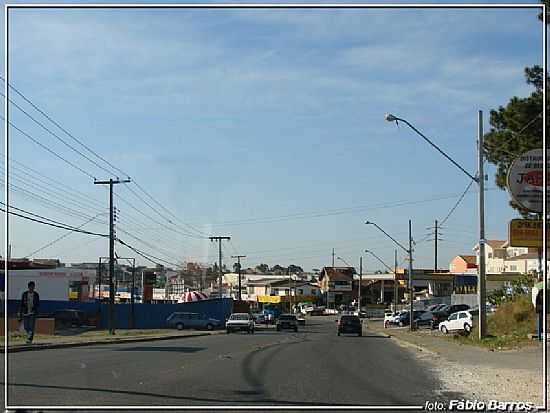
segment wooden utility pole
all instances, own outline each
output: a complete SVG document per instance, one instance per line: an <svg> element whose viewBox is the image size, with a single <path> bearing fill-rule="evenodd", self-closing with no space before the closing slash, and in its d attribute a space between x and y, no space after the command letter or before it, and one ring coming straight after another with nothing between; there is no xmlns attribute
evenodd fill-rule
<svg viewBox="0 0 550 413"><path fill-rule="evenodd" d="M231 238L232 237L224 236L212 236L208 238L212 241L218 241L219 251L219 278L218 282L219 292L219 298L222 298L222 283L223 279L222 260L222 254L221 241L224 240L230 240Z"/></svg>
<svg viewBox="0 0 550 413"><path fill-rule="evenodd" d="M240 301L242 300L241 295L241 266L240 259L242 258L246 258L246 255L238 255L234 256L230 256L233 258L237 258L238 262L237 261L238 273L238 301Z"/></svg>
<svg viewBox="0 0 550 413"><path fill-rule="evenodd" d="M117 179L115 180L111 178L107 181L100 181L94 180L94 184L103 185L109 184L109 208L110 212L109 227L109 296L109 335L115 335L114 318L114 298L115 294L113 281L114 267L114 244L115 240L114 219L113 190L113 186L116 184L131 182L130 179L122 180Z"/></svg>

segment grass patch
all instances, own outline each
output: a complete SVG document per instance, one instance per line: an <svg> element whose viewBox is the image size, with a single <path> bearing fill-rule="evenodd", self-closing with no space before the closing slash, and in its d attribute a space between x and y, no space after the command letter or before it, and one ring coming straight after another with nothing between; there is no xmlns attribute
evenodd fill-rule
<svg viewBox="0 0 550 413"><path fill-rule="evenodd" d="M470 336L458 335L449 338L462 344L476 345L495 350L517 348L534 343L528 336L528 335L536 332L536 314L530 299L527 295L516 297L513 301L501 303L497 308L496 313L487 315L488 336L479 341L478 335L478 326L475 324Z"/></svg>

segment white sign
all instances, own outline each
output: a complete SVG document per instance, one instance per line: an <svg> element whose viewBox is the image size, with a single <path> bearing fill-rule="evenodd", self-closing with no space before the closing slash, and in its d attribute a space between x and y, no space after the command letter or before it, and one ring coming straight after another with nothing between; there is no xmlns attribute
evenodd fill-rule
<svg viewBox="0 0 550 413"><path fill-rule="evenodd" d="M508 172L507 181L508 190L512 198L520 205L524 208L532 212L542 213L543 181L543 154L542 149L535 149L524 153L513 161ZM546 166L550 169L550 161ZM550 183L550 179L548 179L546 184Z"/></svg>
<svg viewBox="0 0 550 413"><path fill-rule="evenodd" d="M160 288L154 288L153 291L152 299L155 300L164 300L166 299L165 290L166 289Z"/></svg>

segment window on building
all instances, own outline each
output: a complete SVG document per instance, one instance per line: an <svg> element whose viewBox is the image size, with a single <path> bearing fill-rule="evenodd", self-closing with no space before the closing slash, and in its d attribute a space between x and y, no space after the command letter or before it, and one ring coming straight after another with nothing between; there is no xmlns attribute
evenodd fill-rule
<svg viewBox="0 0 550 413"><path fill-rule="evenodd" d="M510 265L510 271L517 271L517 265Z"/></svg>
<svg viewBox="0 0 550 413"><path fill-rule="evenodd" d="M490 251L488 254L488 258L493 258L493 255Z"/></svg>
<svg viewBox="0 0 550 413"><path fill-rule="evenodd" d="M303 295L304 293L303 294L303 289L298 289L298 293L299 295Z"/></svg>

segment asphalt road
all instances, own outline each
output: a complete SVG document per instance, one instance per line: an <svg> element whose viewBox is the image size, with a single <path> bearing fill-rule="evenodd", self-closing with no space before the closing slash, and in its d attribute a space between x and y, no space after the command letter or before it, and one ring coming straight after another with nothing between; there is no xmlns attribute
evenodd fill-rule
<svg viewBox="0 0 550 413"><path fill-rule="evenodd" d="M169 405L173 406L250 404L261 405L417 405L436 398L444 398L438 393L439 383L415 357L414 353L399 346L389 339L364 329L364 337L336 336L334 319L322 318L309 318L308 325L297 332L258 331L252 335L241 333L141 343L109 345L15 353L8 355L8 401L11 406L26 406Z"/></svg>

